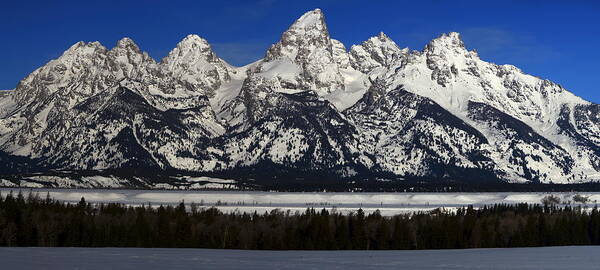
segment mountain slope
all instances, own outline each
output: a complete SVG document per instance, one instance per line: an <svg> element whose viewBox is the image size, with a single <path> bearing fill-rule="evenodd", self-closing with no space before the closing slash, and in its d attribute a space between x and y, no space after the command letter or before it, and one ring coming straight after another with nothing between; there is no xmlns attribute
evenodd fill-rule
<svg viewBox="0 0 600 270"><path fill-rule="evenodd" d="M319 96L323 97L333 103L339 110L343 110L357 101L364 93L369 86L369 82L364 74L352 68L349 63L349 57L342 43L330 37L323 14L320 9L316 9L305 14L293 23L282 35L280 41L274 44L268 49L264 58L251 67L248 71L248 79L241 88L257 88L263 85L273 88L276 92L291 93L301 92L307 90L313 91Z"/></svg>
<svg viewBox="0 0 600 270"><path fill-rule="evenodd" d="M587 137L576 135L580 133L575 127L576 117L571 117L575 108L587 108L592 105L550 81L537 78L523 73L514 66L506 65L501 66L482 61L474 51L468 51L457 32L443 35L429 43L423 51L415 51L401 50L383 35L372 38L363 44L354 46L351 55L355 66L381 81L385 88L382 95L387 91L393 91L400 86L407 91L430 99L483 133L497 154L491 157L511 179L561 182L585 180L585 175L595 175L598 171L595 164L598 156L594 150L595 143L590 144L588 138L592 132L585 132ZM516 151L517 145L528 148L521 156L519 162L505 151ZM599 126L594 117L584 124L587 130L593 130ZM523 125L531 129L525 134L514 131L523 129ZM386 58L381 56L384 50L389 51ZM530 141L531 136L538 137L535 141ZM566 120L563 124L559 123L561 118ZM575 158L583 162L574 163Z"/></svg>
<svg viewBox="0 0 600 270"><path fill-rule="evenodd" d="M600 105L583 100L555 83L526 74L514 66L488 63L466 48L458 33L444 34L428 43L422 51L403 49L382 32L347 50L342 43L331 37L322 10L316 9L306 13L296 20L266 52L264 58L243 67L233 67L217 56L207 41L196 35L187 35L162 61L156 61L126 37L109 50L98 42L74 44L58 58L37 69L21 81L14 91L0 92L0 158L4 165L0 169L9 173L55 170L141 170L203 174L239 178L336 180L367 179L381 181L408 179L440 180L576 183L600 180Z"/></svg>
<svg viewBox="0 0 600 270"><path fill-rule="evenodd" d="M190 144L202 139L222 135L225 129L217 119L203 90L171 76L170 70L165 70L129 39L124 37L113 49L108 50L98 43L76 43L60 57L34 72L20 83L12 96L3 108L7 108L0 122L5 128L0 131L0 144L3 150L10 153L44 160L44 166L74 169L98 169L139 166L150 166L164 168L173 167L197 170L197 165L192 166L185 162L192 162L180 155L188 156L195 152L186 148ZM177 64L171 64L170 68L175 68Z"/></svg>
<svg viewBox="0 0 600 270"><path fill-rule="evenodd" d="M363 162L369 159L362 153L359 141L359 135L355 127L329 103L321 98L311 91L306 91L292 94L269 91L267 99L263 100L251 94L246 94L246 99L252 99L252 104L261 103L255 107L260 107L263 111L251 111L254 118L250 119L252 124L242 132L236 132L221 138L219 144L223 145L224 158L229 170L253 168L254 167L268 169L268 171L253 172L263 177L294 177L325 176L329 178L347 177L354 176L363 172Z"/></svg>
<svg viewBox="0 0 600 270"><path fill-rule="evenodd" d="M492 169L486 148L487 140L481 133L427 98L422 97L406 91L401 88L397 88L379 96L370 92L346 113L360 129L363 141L360 142L375 156L374 166L380 170L398 175L418 177L433 177L437 178L452 177L468 177L468 170L483 171L487 169ZM377 91L373 87L371 91Z"/></svg>

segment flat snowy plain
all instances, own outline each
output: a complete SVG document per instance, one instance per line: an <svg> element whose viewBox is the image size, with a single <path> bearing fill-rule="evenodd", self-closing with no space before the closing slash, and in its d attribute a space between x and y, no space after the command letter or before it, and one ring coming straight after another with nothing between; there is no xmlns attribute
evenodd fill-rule
<svg viewBox="0 0 600 270"><path fill-rule="evenodd" d="M33 189L1 188L0 192L4 197L10 192L17 193L21 191L26 195L31 192L43 198L48 194L53 198L63 201L77 203L83 197L90 203L112 202L133 205L151 204L152 206L167 205L176 205L183 201L187 205L194 203L201 207L216 207L225 212L252 212L257 211L261 213L275 209L295 211L302 211L310 207L318 209L334 209L339 212L346 213L362 208L366 212L380 210L382 215L392 215L422 211L427 211L442 207L449 210L470 205L477 207L488 205L504 203L509 204L524 203L537 204L546 196L553 195L560 198L562 202L569 202L579 205L573 202L573 197L577 194L587 197L589 202L583 207L592 208L600 199L600 193L571 193L567 192L553 193L405 193L336 193L332 192L310 193L234 191L195 191L151 190L122 190L112 189L108 190L90 189Z"/></svg>
<svg viewBox="0 0 600 270"><path fill-rule="evenodd" d="M407 251L258 251L236 250L184 249L98 248L0 248L0 259L2 263L2 269L66 269L92 270L101 269L283 269L445 269L487 269L491 270L502 269L514 270L553 269L597 269L600 265L600 246L571 246L560 247L493 249L437 250Z"/></svg>

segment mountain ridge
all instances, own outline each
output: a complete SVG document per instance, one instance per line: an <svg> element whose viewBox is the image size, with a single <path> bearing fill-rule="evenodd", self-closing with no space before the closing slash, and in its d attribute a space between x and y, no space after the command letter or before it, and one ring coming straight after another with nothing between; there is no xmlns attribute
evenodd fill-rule
<svg viewBox="0 0 600 270"><path fill-rule="evenodd" d="M300 177L304 174L343 179L413 178L454 179L477 177L512 182L571 183L600 181L600 105L586 101L553 82L529 75L510 65L499 65L481 60L476 52L468 50L457 32L439 35L419 51L402 48L382 32L349 49L331 37L322 10L316 9L306 13L296 20L266 52L264 58L246 66L234 67L218 57L206 40L194 34L187 35L161 61L156 61L126 37L109 50L98 42L77 42L56 59L37 69L20 82L14 91L0 95L0 150L8 155L30 158L36 169L101 170L134 167L229 175L241 171L253 172L260 168L271 168L272 172L260 176L285 179L287 173ZM11 174L24 166L11 165Z"/></svg>

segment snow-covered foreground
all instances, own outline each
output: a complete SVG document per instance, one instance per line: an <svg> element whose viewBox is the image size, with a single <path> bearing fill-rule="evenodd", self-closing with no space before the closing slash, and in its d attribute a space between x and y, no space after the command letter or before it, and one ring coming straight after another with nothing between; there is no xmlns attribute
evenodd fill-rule
<svg viewBox="0 0 600 270"><path fill-rule="evenodd" d="M4 269L147 269L325 269L502 269L573 269L597 269L600 264L600 247L594 246L494 249L440 250L406 251L259 251L192 249L149 249L127 248L0 248L0 258Z"/></svg>
<svg viewBox="0 0 600 270"><path fill-rule="evenodd" d="M239 211L244 212L263 212L278 208L282 210L303 211L308 207L334 209L343 213L354 211L361 208L367 212L378 210L384 215L391 215L421 211L426 211L442 207L450 210L460 207L471 205L478 207L485 205L505 203L509 204L524 203L537 204L545 197L551 195L556 196L564 203L578 204L572 198L577 194L588 198L587 207L593 207L600 199L600 193L545 193L541 192L537 193L345 193L323 192L317 193L230 191L183 191L161 190L127 190L53 189L31 189L1 188L0 193L4 196L10 192L17 193L21 191L26 195L31 192L43 198L48 194L53 198L68 202L79 202L83 196L87 202L95 203L106 202L113 202L133 205L150 204L154 206L178 204L183 201L187 205L195 203L199 206L214 206L225 212Z"/></svg>

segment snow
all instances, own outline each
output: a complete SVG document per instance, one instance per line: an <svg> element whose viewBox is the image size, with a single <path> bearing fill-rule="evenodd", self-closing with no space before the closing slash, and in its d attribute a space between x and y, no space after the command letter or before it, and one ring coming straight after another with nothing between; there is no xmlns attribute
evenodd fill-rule
<svg viewBox="0 0 600 270"><path fill-rule="evenodd" d="M304 28L315 25L320 24L321 24L323 18L323 14L321 10L317 8L302 15L294 24L295 27Z"/></svg>
<svg viewBox="0 0 600 270"><path fill-rule="evenodd" d="M600 246L566 246L562 247L478 249L387 251L274 251L238 250L134 248L0 248L0 257L3 267L16 270L23 269L45 269L51 266L56 269L133 269L258 269L394 269L437 270L447 269L530 270L543 269L547 270L562 269L582 270L587 269L597 269L600 264Z"/></svg>
<svg viewBox="0 0 600 270"><path fill-rule="evenodd" d="M5 187L18 187L18 185L11 182L5 179L0 179L0 186Z"/></svg>
<svg viewBox="0 0 600 270"><path fill-rule="evenodd" d="M333 104L339 111L343 111L355 104L357 101L363 97L370 85L370 84L366 75L356 70L352 69L339 69L343 77L345 85L345 89L338 89L331 93L324 96L324 98Z"/></svg>
<svg viewBox="0 0 600 270"><path fill-rule="evenodd" d="M218 57L205 39L193 34L187 36L164 58L158 63L128 38L123 38L110 51L98 42L78 42L62 54L23 79L15 91L0 91L0 149L10 154L43 158L50 161L64 160L63 167L86 169L111 168L136 159L120 152L118 142L110 143L120 130L130 127L141 149L147 150L158 166L199 171L212 171L220 168L254 164L261 159L281 163L285 160L298 161L307 149L305 133L286 126L278 118L261 123L275 107L280 109L286 94L310 91L333 104L337 111L330 116L353 119L342 136L359 140L343 143L331 132L325 135L332 146L316 145L321 149L337 154L336 165L347 165L342 149L349 149L362 165L373 168L375 163L389 173L422 175L431 170L424 164L431 156L417 146L405 143L424 137L445 142L444 147L434 142L429 149L439 154L433 158L448 165L472 168L480 166L468 153L477 152L492 160L490 172L513 182L526 182L537 177L526 177L528 169L540 175L540 182L571 183L599 180L598 158L594 150L600 140L597 120L574 116L578 108L591 104L556 84L524 73L514 66L493 64L482 60L476 52L467 50L458 33L444 34L433 40L421 51L402 49L383 32L348 50L341 42L330 37L322 10L316 9L304 14L287 29L261 60L243 67L233 67ZM463 129L437 125L444 120L435 117L409 122L419 110L398 104L376 111L384 116L369 114L359 121L348 112L369 90L374 92L373 101L399 88L431 100L481 133L489 143L475 140ZM499 110L533 128L532 134L552 141L551 146L526 141L515 135L515 129L502 129L502 122L477 121L469 113L469 102L481 102ZM120 85L144 98L143 109L121 105L118 112L110 110ZM230 136L257 128L239 142L230 142ZM566 130L556 123L562 116L574 130ZM126 119L107 121L99 116L116 114ZM342 175L357 173L355 168L345 167L338 171ZM257 140L260 147L251 153L243 152ZM344 129L345 122L332 119L326 122ZM94 103L94 107L82 106L86 110L76 110L74 106ZM513 150L523 152L523 159L515 159ZM325 152L314 152L313 159L324 158ZM199 142L214 138L209 147ZM411 130L403 130L408 122L414 126ZM194 186L218 187L214 183ZM56 144L59 137L64 137L64 144ZM177 120L177 123L166 123L165 119ZM232 163L226 157L230 152Z"/></svg>
<svg viewBox="0 0 600 270"><path fill-rule="evenodd" d="M10 93L4 93L0 92L0 134L3 134L9 131L9 130L3 122L5 122L3 118L16 109L18 105L15 102L13 98L11 98Z"/></svg>
<svg viewBox="0 0 600 270"><path fill-rule="evenodd" d="M457 208L472 205L477 208L485 205L526 203L539 205L544 197L551 195L558 197L561 201L575 206L580 205L589 208L595 206L600 199L600 193L595 192L587 193L571 193L567 192L557 193L409 193L345 193L317 192L313 193L287 192L205 191L173 190L178 188L165 184L156 184L157 188L164 188L170 190L142 190L98 189L94 190L82 189L35 189L1 188L0 192L4 196L10 192L17 193L21 190L26 193L32 192L43 198L48 193L52 197L59 200L76 203L83 197L90 203L115 202L133 205L151 204L156 207L161 204L174 205L183 201L187 204L196 203L202 203L204 207L214 206L225 212L268 212L274 209L289 210L293 212L298 211L302 212L308 208L324 208L344 213L353 212L361 208L368 213L378 210L386 216L423 211L428 211L438 208L443 208L451 211ZM235 184L232 180L201 177L199 178L182 178L182 180L207 188L221 188ZM574 202L573 197L577 194L587 197L590 204L584 205Z"/></svg>
<svg viewBox="0 0 600 270"><path fill-rule="evenodd" d="M342 43L330 37L321 10L315 9L304 14L297 20L283 33L280 41L272 46L263 60L257 63L256 67L250 70L250 76L260 77L267 80L269 84L275 85L274 91L286 93L296 93L308 90L313 91L318 95L333 103L338 110L342 111L356 103L364 94L370 85L367 76L351 67L349 55Z"/></svg>
<svg viewBox="0 0 600 270"><path fill-rule="evenodd" d="M183 176L175 177L173 184L163 183L148 183L144 180L136 177L131 178L111 176L101 176L101 175L77 177L69 176L61 176L38 174L28 176L24 176L12 181L8 179L3 179L0 175L0 187L32 187L41 188L45 187L60 188L105 189L112 189L125 188L129 187L130 182L134 180L141 182L144 187L152 189L212 189L231 190L238 189L238 184L236 180L230 179L224 179L204 176L200 177ZM103 164L99 164L101 167Z"/></svg>
<svg viewBox="0 0 600 270"><path fill-rule="evenodd" d="M352 47L351 54L354 64L372 76L384 80L387 92L401 86L406 90L434 101L445 109L482 132L490 142L495 156L494 160L500 169L507 173L511 181L524 181L516 170L520 169L509 163L510 156L502 156L504 145L513 138L498 133L498 127L491 128L475 121L469 115L469 102L483 102L531 126L536 132L563 148L574 158L584 150L576 142L561 131L557 125L561 108L565 105L572 108L576 105L589 103L551 82L524 73L516 67L508 65L501 66L481 60L476 52L467 50L458 33L453 32L432 40L421 52L400 51L395 44L383 35L372 38L360 45ZM565 173L556 163L548 167L548 162L556 162L547 155L547 150L537 150L538 145L527 145L521 144L520 149L530 155L542 157L540 162L530 159L527 163L528 168L546 176L540 180L547 182L568 182L587 181L579 178L575 175L592 175L597 173L591 160L587 157L580 158L571 173ZM396 54L400 56L381 64L379 59ZM389 53L381 53L385 49ZM573 118L570 123L575 123Z"/></svg>
<svg viewBox="0 0 600 270"><path fill-rule="evenodd" d="M171 76L188 84L194 88L185 90L205 94L212 98L215 94L215 90L231 80L231 74L236 73L235 68L230 66L223 60L216 56L208 42L204 39L194 34L190 34L183 39L166 57L161 60L160 66L164 70Z"/></svg>
<svg viewBox="0 0 600 270"><path fill-rule="evenodd" d="M256 64L253 63L246 66L238 68L231 76L231 80L222 84L215 92L215 96L210 99L210 103L213 110L217 114L220 119L227 119L232 116L226 115L220 115L220 113L225 112L223 107L225 104L238 96L241 90L243 83L246 78L246 71L250 68Z"/></svg>
<svg viewBox="0 0 600 270"><path fill-rule="evenodd" d="M48 187L48 185L56 187L69 188L123 188L127 186L129 179L123 178L100 176L86 176L76 179L60 176L38 175L34 175L19 179L18 184L13 183L5 179L0 179L0 185L6 187L14 186L38 188Z"/></svg>

